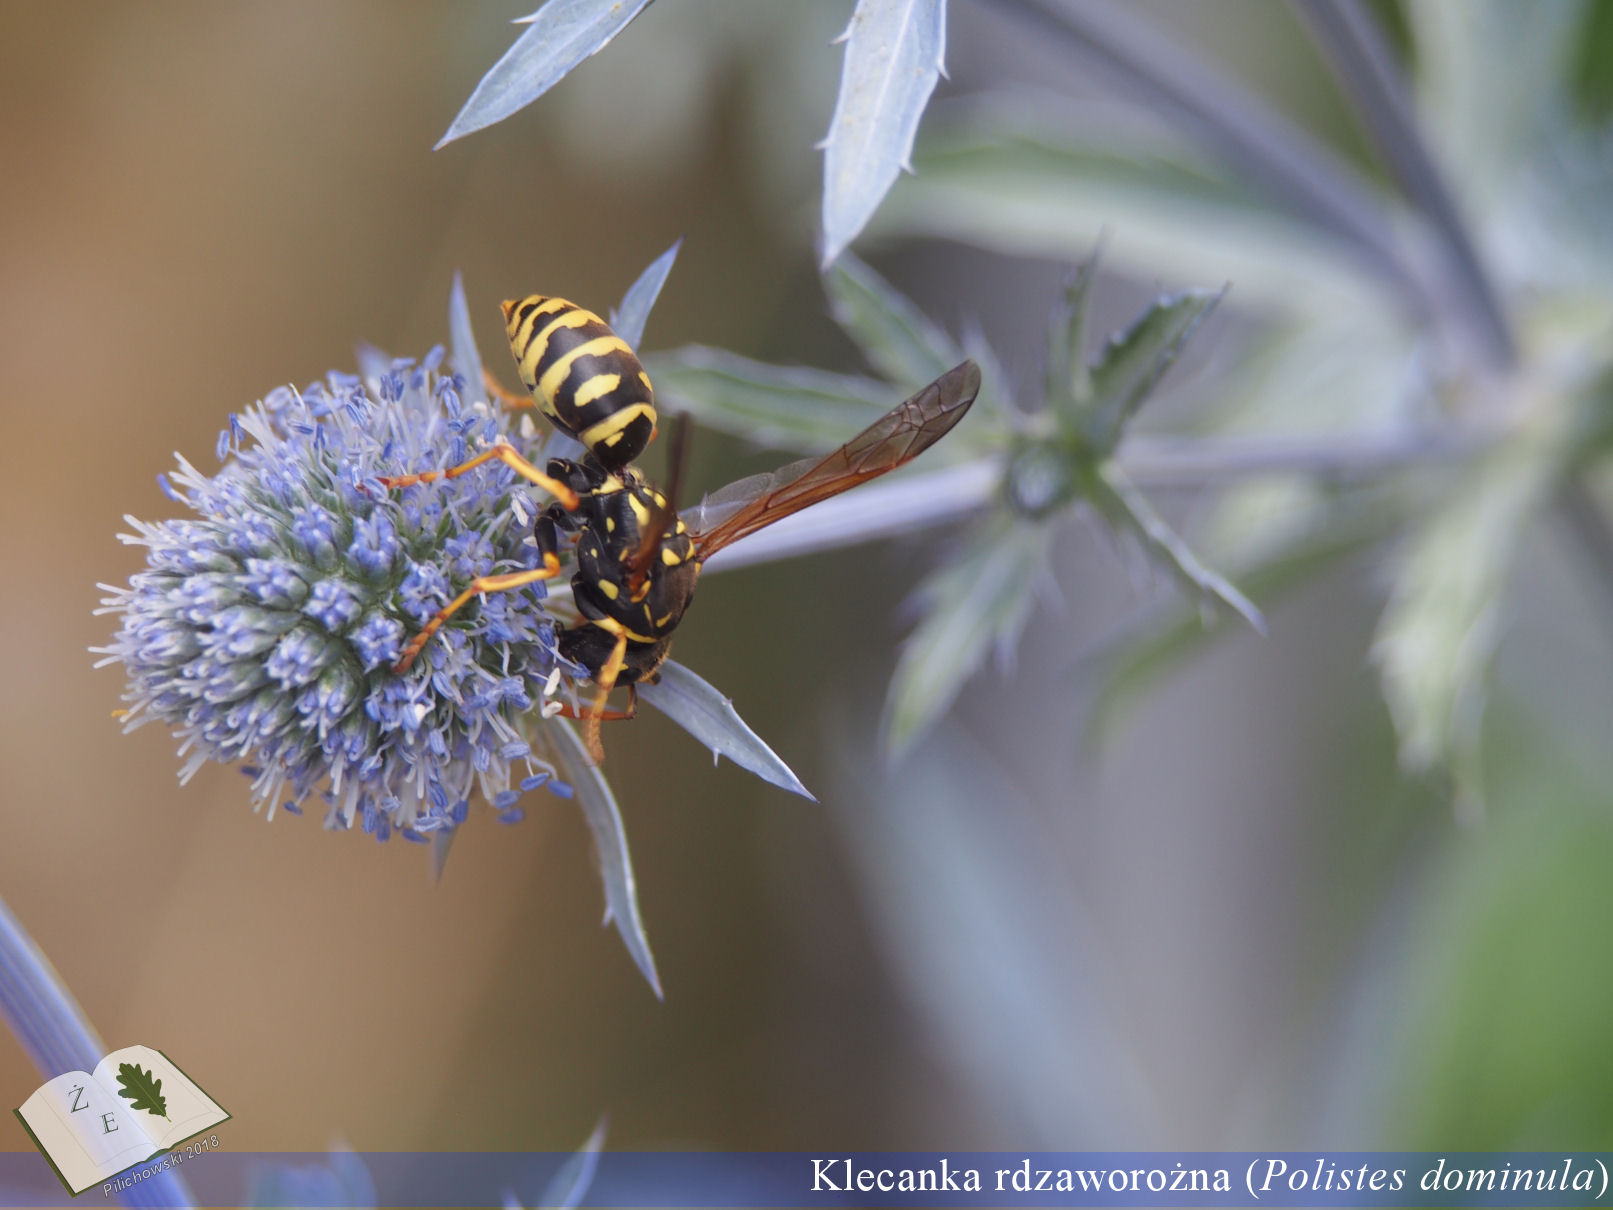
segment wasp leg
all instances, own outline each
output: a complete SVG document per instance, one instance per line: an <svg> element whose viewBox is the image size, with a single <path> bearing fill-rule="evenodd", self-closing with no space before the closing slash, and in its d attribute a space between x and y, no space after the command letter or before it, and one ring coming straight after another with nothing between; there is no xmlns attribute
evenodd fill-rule
<svg viewBox="0 0 1613 1210"><path fill-rule="evenodd" d="M615 642L610 655L603 664L594 679L598 688L592 707L583 718L585 746L596 765L603 762L603 747L600 735L600 726L605 714L605 702L624 666L628 639L626 626L607 616L592 620L594 625L615 636Z"/></svg>
<svg viewBox="0 0 1613 1210"><path fill-rule="evenodd" d="M442 479L455 478L493 460L501 461L523 477L551 494L569 511L578 508L579 498L576 492L564 483L540 471L511 446L501 441L460 465L444 470L423 472L404 476L379 478L382 485L388 488L400 488Z"/></svg>
<svg viewBox="0 0 1613 1210"><path fill-rule="evenodd" d="M392 670L396 674L405 673L430 639L450 617L473 598L487 592L508 591L558 575L561 569L558 557L551 552L544 552L544 566L527 571L479 577L451 602L435 614L407 645Z"/></svg>
<svg viewBox="0 0 1613 1210"><path fill-rule="evenodd" d="M483 368L483 385L490 395L501 403L505 410L521 410L534 409L537 403L530 395L510 391L502 385L489 369Z"/></svg>
<svg viewBox="0 0 1613 1210"><path fill-rule="evenodd" d="M559 710L554 713L561 717L580 719L597 718L600 722L609 721L626 721L636 718L637 710L637 701L636 686L629 686L629 701L628 708L624 710L607 709L594 713L581 710L570 703L562 703Z"/></svg>

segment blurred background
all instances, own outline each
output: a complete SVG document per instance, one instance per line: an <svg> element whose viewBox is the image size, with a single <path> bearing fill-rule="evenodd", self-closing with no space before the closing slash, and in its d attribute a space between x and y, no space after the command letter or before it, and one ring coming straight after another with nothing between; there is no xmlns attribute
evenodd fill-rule
<svg viewBox="0 0 1613 1210"><path fill-rule="evenodd" d="M320 830L317 817L254 817L242 776L211 765L181 789L172 742L155 727L119 734L120 670L90 668L115 622L95 615L97 581L122 582L140 565L120 517L172 514L154 479L180 452L207 469L224 418L276 386L351 367L356 341L415 356L445 339L448 284L462 270L484 357L510 383L495 303L535 291L606 310L656 254L687 241L645 335L650 350L699 341L774 361L855 370L855 350L827 319L812 252L822 158L849 4L667 0L531 109L440 151L430 151L529 3L21 3L0 1L1 554L7 691L0 699L0 894L48 953L108 1044L163 1047L232 1112L228 1149L570 1149L608 1112L612 1148L1599 1147L1613 1124L1610 761L1612 634L1606 590L1549 512L1527 534L1486 720L1488 794L1483 819L1460 824L1440 778L1405 778L1367 653L1385 593L1383 544L1368 544L1268 607L1269 638L1226 624L1094 724L1104 645L1158 599L1095 528L1069 527L1014 668L985 672L902 766L883 765L875 735L913 584L957 535L948 531L710 577L677 637L677 657L723 690L822 801L813 806L722 764L658 714L610 730L607 770L622 806L666 1001L659 1004L608 929L591 844L574 808L538 794L512 830L474 813L436 886L421 848ZM1039 385L1046 316L1067 268L931 239L885 239L858 250L944 326L983 328L1020 386ZM1290 9L1261 1L1141 5L1141 15L1233 74L1370 175L1380 172ZM1006 77L1068 84L1072 71L979 5L957 2L949 32L950 98ZM690 471L691 493L786 460L700 431ZM1222 284L1121 269L1099 289L1098 332L1121 326L1158 288ZM1177 377L1187 387L1240 331L1230 306L1202 331ZM0 1097L18 1105L43 1078L0 1036ZM1206 497L1177 491L1159 504L1191 532Z"/></svg>

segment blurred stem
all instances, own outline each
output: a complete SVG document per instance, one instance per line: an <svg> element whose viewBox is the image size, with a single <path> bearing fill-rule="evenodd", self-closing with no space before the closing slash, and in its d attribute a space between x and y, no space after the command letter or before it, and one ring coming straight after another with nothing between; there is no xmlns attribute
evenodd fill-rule
<svg viewBox="0 0 1613 1210"><path fill-rule="evenodd" d="M48 1079L67 1071L91 1069L104 1054L103 1044L49 962L4 903L0 901L0 1010L36 1068Z"/></svg>
<svg viewBox="0 0 1613 1210"><path fill-rule="evenodd" d="M1201 486L1263 475L1298 474L1322 478L1366 479L1409 466L1452 460L1472 454L1488 443L1482 436L1419 433L1376 436L1167 438L1139 436L1125 439L1115 459L1133 485L1146 488ZM709 571L727 570L842 547L961 521L987 507L997 498L1004 473L1002 461L989 456L951 467L901 476L821 502L719 552L706 564Z"/></svg>
<svg viewBox="0 0 1613 1210"><path fill-rule="evenodd" d="M1293 211L1356 247L1421 318L1432 310L1426 284L1406 259L1384 205L1371 186L1347 164L1248 91L1154 31L1105 3L1055 4L1048 0L986 0L993 8L1010 15L1039 36L1066 45L1197 138L1213 146L1223 160Z"/></svg>
<svg viewBox="0 0 1613 1210"><path fill-rule="evenodd" d="M1488 443L1481 436L1425 433L1373 436L1271 436L1192 438L1133 437L1124 441L1116 457L1132 481L1146 487L1191 486L1269 474L1300 474L1330 478L1366 479L1408 466L1456 459L1470 455Z"/></svg>
<svg viewBox="0 0 1613 1210"><path fill-rule="evenodd" d="M1560 503L1562 514L1569 530L1579 544L1593 570L1609 593L1613 597L1613 529L1603 509L1583 482L1571 479L1564 487Z"/></svg>
<svg viewBox="0 0 1613 1210"><path fill-rule="evenodd" d="M1479 350L1495 369L1509 369L1516 356L1515 341L1495 287L1482 265L1473 242L1418 127L1405 83L1377 24L1359 0L1290 0L1352 101L1368 133L1407 196L1434 225L1448 269L1449 284L1441 291L1444 304L1472 333Z"/></svg>
<svg viewBox="0 0 1613 1210"><path fill-rule="evenodd" d="M0 1012L45 1081L75 1070L91 1071L105 1052L104 1045L54 968L4 902L0 900ZM128 1206L190 1207L196 1205L185 1183L172 1170L154 1173L118 1196Z"/></svg>

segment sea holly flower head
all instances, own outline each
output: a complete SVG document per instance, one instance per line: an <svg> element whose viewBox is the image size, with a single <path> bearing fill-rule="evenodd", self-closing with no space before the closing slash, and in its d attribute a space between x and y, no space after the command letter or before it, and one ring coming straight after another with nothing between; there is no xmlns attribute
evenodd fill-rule
<svg viewBox="0 0 1613 1210"><path fill-rule="evenodd" d="M149 565L104 600L122 623L105 656L128 671L126 730L158 720L180 738L186 779L208 760L241 761L252 771L252 800L272 815L281 804L297 812L310 797L323 798L327 826L359 826L382 840L396 830L415 840L457 826L475 795L504 808L523 781L564 785L527 717L563 667L542 589L501 595L486 608L461 610L402 676L391 671L407 640L472 577L526 569L537 562L527 517L543 505L498 464L430 485L390 492L378 479L454 465L485 443L507 441L528 457L542 459L542 441L531 425L467 396L465 378L446 369L440 347L420 360L389 360L369 379L335 372L300 390L282 386L231 420L219 440L220 471L209 476L182 458L166 489L194 515L152 524L133 519L125 541L147 547Z"/></svg>
<svg viewBox="0 0 1613 1210"><path fill-rule="evenodd" d="M126 670L124 730L158 721L180 739L183 781L209 761L239 762L250 776L255 807L301 814L310 798L323 802L326 826L432 843L438 859L479 796L507 824L523 819L522 797L541 788L580 807L596 840L608 912L645 979L660 990L639 910L621 815L609 785L557 708L587 671L559 655L556 636L573 615L553 616L548 604L570 597L567 576L485 596L453 614L402 674L393 671L412 636L477 577L528 570L540 564L532 522L551 501L496 460L457 477L396 489L381 480L456 467L491 443L507 443L532 463L580 448L562 433L542 434L527 411L512 412L488 402L463 292L457 281L450 302L451 359L438 347L416 362L361 349L362 375L334 372L300 390L282 386L230 420L217 441L218 472L208 475L180 456L177 473L157 477L164 492L193 515L152 524L130 517L125 542L146 547L148 564L124 586L107 586L102 611L121 616L113 641L95 652ZM641 686L641 697L714 751L782 788L807 795L798 778L742 720L724 695L686 668L667 661L659 684ZM633 284L611 322L634 345L678 252L674 245Z"/></svg>

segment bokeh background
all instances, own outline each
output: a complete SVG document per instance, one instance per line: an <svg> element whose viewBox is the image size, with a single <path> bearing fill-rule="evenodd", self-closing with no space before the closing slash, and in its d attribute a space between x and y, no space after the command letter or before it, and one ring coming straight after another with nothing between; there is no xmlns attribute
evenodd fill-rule
<svg viewBox="0 0 1613 1210"><path fill-rule="evenodd" d="M574 808L538 795L514 829L473 814L436 886L421 848L321 830L316 817L254 817L239 773L211 766L180 788L172 742L154 726L125 738L112 718L122 680L87 654L113 630L93 586L137 569L120 517L170 515L154 478L178 451L206 467L225 416L279 385L350 367L356 341L414 355L445 339L448 283L461 270L488 364L501 366L496 301L540 290L604 310L672 240L687 241L645 336L649 349L697 341L776 361L854 369L855 353L826 317L811 248L822 158L848 4L667 0L531 109L438 152L430 148L512 34L521 3L0 3L0 552L5 691L0 697L0 895L31 930L111 1047L140 1041L173 1053L231 1112L229 1149L569 1149L608 1111L613 1148L1604 1147L1613 1118L1609 753L1610 600L1554 525L1531 534L1489 715L1491 794L1483 821L1459 825L1442 785L1403 778L1366 653L1384 589L1376 550L1343 562L1271 608L1269 639L1226 626L1095 731L1093 651L1149 597L1097 531L1070 530L1015 668L978 677L937 734L894 771L880 765L874 735L911 588L951 533L711 576L677 638L677 656L722 689L822 800L809 805L724 765L655 713L610 731L607 769L625 814L646 923L668 996L658 1003L608 929L590 842ZM858 246L943 324L983 327L1020 383L1038 383L1045 317L1065 270L932 240ZM1143 10L1375 173L1359 136L1288 8L1227 1ZM1005 74L1056 71L1019 36L960 1L950 32L951 94ZM689 477L706 489L784 459L701 432ZM1106 281L1099 326L1118 327L1155 288L1219 282ZM19 1104L43 1078L0 1036L0 1099ZM1185 492L1163 502L1189 528L1204 502ZM1219 317L1197 339L1211 350L1231 320Z"/></svg>

